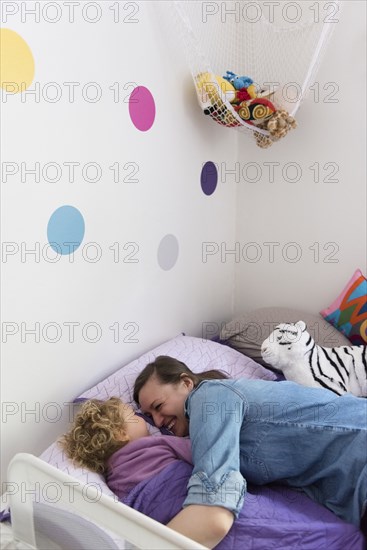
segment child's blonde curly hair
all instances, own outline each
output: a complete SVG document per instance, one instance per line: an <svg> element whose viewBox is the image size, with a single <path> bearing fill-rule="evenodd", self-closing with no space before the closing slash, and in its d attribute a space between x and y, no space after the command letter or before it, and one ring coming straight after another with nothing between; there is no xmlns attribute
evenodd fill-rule
<svg viewBox="0 0 367 550"><path fill-rule="evenodd" d="M105 473L106 469L106 463L112 454L124 446L129 442L129 438L124 429L125 423L123 403L119 398L113 397L105 401L95 399L91 399L84 402L75 417L73 427L70 432L63 435L59 441L68 457L73 460L76 465L84 467L98 473Z"/></svg>

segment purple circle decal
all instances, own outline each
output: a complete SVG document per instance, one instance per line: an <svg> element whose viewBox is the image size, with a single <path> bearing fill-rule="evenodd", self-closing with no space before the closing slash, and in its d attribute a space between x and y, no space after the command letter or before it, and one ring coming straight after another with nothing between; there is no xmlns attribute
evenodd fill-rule
<svg viewBox="0 0 367 550"><path fill-rule="evenodd" d="M217 169L215 165L212 161L207 161L203 166L201 173L201 179L200 177L202 191L207 195L213 194L215 190L217 185L218 177Z"/></svg>
<svg viewBox="0 0 367 550"><path fill-rule="evenodd" d="M131 120L136 128L141 131L146 131L150 129L154 123L156 110L154 99L150 91L145 86L138 86L132 92L129 99L129 112Z"/></svg>

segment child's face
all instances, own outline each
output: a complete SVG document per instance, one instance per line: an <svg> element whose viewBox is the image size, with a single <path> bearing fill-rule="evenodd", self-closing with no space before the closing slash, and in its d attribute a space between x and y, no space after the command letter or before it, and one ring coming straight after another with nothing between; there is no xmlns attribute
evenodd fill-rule
<svg viewBox="0 0 367 550"><path fill-rule="evenodd" d="M121 405L122 409L122 414L124 419L124 423L123 432L128 435L131 441L150 435L148 429L147 425L144 419L136 415L133 409L130 405L122 403Z"/></svg>

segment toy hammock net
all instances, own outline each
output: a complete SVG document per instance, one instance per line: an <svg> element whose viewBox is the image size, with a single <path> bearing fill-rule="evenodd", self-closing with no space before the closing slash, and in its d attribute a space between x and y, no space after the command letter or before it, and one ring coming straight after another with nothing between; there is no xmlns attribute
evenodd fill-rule
<svg viewBox="0 0 367 550"><path fill-rule="evenodd" d="M246 1L222 1L210 2L190 0L173 2L178 22L200 105L204 113L223 126L232 127L254 136L259 147L268 147L296 126L295 115L308 90L315 84L314 79L326 42L340 17L340 1L322 1L322 0L290 2L283 0L275 2L266 0Z"/></svg>

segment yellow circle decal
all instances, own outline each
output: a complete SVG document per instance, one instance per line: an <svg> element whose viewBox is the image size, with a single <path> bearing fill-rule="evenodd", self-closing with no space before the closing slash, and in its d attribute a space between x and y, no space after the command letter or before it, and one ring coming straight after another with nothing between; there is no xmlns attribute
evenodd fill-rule
<svg viewBox="0 0 367 550"><path fill-rule="evenodd" d="M33 80L35 71L34 60L32 53L28 45L20 35L14 31L5 28L0 30L0 87L10 93L19 93L27 89L31 84Z"/></svg>

